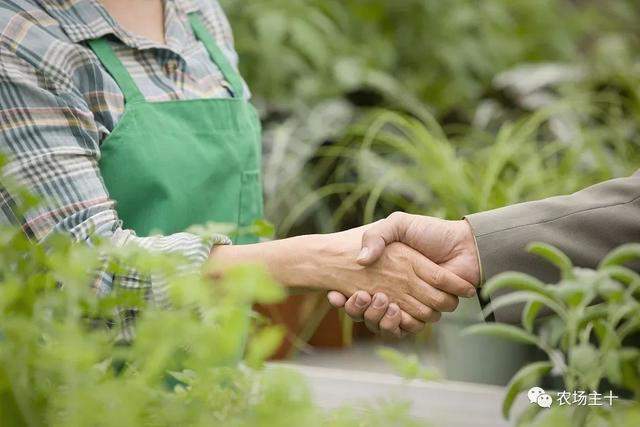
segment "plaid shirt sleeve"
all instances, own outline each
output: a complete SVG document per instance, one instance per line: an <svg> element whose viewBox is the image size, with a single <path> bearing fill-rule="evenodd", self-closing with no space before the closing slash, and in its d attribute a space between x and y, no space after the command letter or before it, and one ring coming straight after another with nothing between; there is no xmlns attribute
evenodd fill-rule
<svg viewBox="0 0 640 427"><path fill-rule="evenodd" d="M0 222L16 224L34 241L42 241L56 231L69 232L76 241L90 243L94 235L110 239L115 246L136 245L152 251L181 253L189 259L195 268L207 259L212 245L230 243L228 238L220 235L205 239L184 232L167 236L139 237L130 230L124 229L103 183L98 166L101 125L97 123L83 95L68 82L68 77L46 71L48 58L36 58L37 52L22 50L14 45L10 50L0 43L0 151L7 153L8 161L0 177ZM165 297L162 288L162 280L143 277L134 271L122 276L115 276L105 269L98 272L95 287L99 294L109 292L114 286L142 290L151 301L162 304ZM17 200L3 181L8 179L24 186L42 199L43 204L23 215L16 210Z"/></svg>

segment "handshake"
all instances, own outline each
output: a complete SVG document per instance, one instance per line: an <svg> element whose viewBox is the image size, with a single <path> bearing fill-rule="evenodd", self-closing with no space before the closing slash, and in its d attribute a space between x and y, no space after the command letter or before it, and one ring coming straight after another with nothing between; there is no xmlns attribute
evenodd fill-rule
<svg viewBox="0 0 640 427"><path fill-rule="evenodd" d="M399 337L405 334L418 332L429 322L438 322L442 312L450 312L456 309L460 297L473 297L480 282L480 270L474 236L466 220L450 221L429 217L395 212L385 219L369 225L341 232L321 235L306 235L250 245L218 245L212 251L212 257L219 267L211 271L214 276L234 265L250 262L263 262L275 279L290 289L299 288L328 291L329 302L336 307L343 307L348 315L356 321L364 320L368 328L382 335Z"/></svg>
<svg viewBox="0 0 640 427"><path fill-rule="evenodd" d="M397 212L385 219L364 227L335 234L351 242L359 236L361 246L356 262L357 266L342 272L335 279L343 282L338 289L328 293L329 302L335 307L343 308L354 321L364 321L370 330L381 335L398 337L419 331L429 322L438 322L442 312L455 311L460 297L474 297L481 278L478 256L473 234L466 220L454 221Z"/></svg>

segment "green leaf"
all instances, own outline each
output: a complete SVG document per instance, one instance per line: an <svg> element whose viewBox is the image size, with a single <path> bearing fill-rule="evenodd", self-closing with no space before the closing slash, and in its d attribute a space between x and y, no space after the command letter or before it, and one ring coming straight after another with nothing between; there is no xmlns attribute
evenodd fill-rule
<svg viewBox="0 0 640 427"><path fill-rule="evenodd" d="M523 273L513 272L505 272L495 276L486 283L482 289L482 296L487 298L493 294L498 290L507 288L510 289L528 291L534 292L551 299L555 299L554 293L545 286L545 284L532 276Z"/></svg>
<svg viewBox="0 0 640 427"><path fill-rule="evenodd" d="M618 385L622 385L622 370L620 353L616 350L610 350L605 356L604 362L605 370L606 375L608 380L613 384Z"/></svg>
<svg viewBox="0 0 640 427"><path fill-rule="evenodd" d="M532 425L531 423L535 420L538 415L543 409L539 405L535 404L531 404L524 410L518 415L513 423L514 426L522 427L526 426L528 427Z"/></svg>
<svg viewBox="0 0 640 427"><path fill-rule="evenodd" d="M549 362L537 362L528 365L520 369L512 378L506 387L507 390L503 401L502 412L504 418L509 419L511 408L516 398L521 391L528 389L539 384L541 378L549 373L552 368L552 364Z"/></svg>
<svg viewBox="0 0 640 427"><path fill-rule="evenodd" d="M569 363L571 367L576 369L579 373L587 373L592 372L598 368L599 362L599 356L598 352L594 346L587 343L583 343L574 347L569 350Z"/></svg>
<svg viewBox="0 0 640 427"><path fill-rule="evenodd" d="M627 262L635 260L640 259L640 244L636 243L629 243L621 246L615 249L610 252L605 257L600 263L599 268L605 267L625 264Z"/></svg>
<svg viewBox="0 0 640 427"><path fill-rule="evenodd" d="M640 275L634 271L629 268L619 265L608 265L606 266L600 267L598 271L605 274L614 279L626 285L640 282Z"/></svg>
<svg viewBox="0 0 640 427"><path fill-rule="evenodd" d="M533 332L534 323L538 313L543 306L543 303L539 301L529 301L525 306L522 313L522 324L525 329L529 332Z"/></svg>
<svg viewBox="0 0 640 427"><path fill-rule="evenodd" d="M225 272L222 284L229 293L237 301L255 302L259 303L270 304L280 302L286 295L285 291L279 284L272 280L270 276L264 267L260 265L241 265L232 268Z"/></svg>
<svg viewBox="0 0 640 427"><path fill-rule="evenodd" d="M266 238L272 238L275 233L275 228L273 224L263 219L259 219L254 221L250 228L251 228L251 234L254 234L259 237Z"/></svg>
<svg viewBox="0 0 640 427"><path fill-rule="evenodd" d="M486 335L498 337L521 343L539 346L540 342L536 336L520 328L511 325L491 323L485 324L477 324L464 329L461 335Z"/></svg>
<svg viewBox="0 0 640 427"><path fill-rule="evenodd" d="M559 268L563 279L570 279L574 278L573 269L573 265L569 257L556 247L542 242L535 242L527 245L527 252L541 256Z"/></svg>
<svg viewBox="0 0 640 427"><path fill-rule="evenodd" d="M599 319L606 318L609 313L608 307L604 304L600 304L586 307L581 318L579 320L579 326L584 326L584 325Z"/></svg>
<svg viewBox="0 0 640 427"><path fill-rule="evenodd" d="M246 359L248 365L255 368L260 367L264 361L276 351L284 338L286 331L283 326L272 326L261 329L252 339L249 344Z"/></svg>
<svg viewBox="0 0 640 427"><path fill-rule="evenodd" d="M567 311L560 305L553 300L542 295L528 291L522 291L518 292L515 292L500 296L494 299L482 310L485 317L503 307L521 303L526 303L532 301L538 302L546 306L563 319L567 319Z"/></svg>
<svg viewBox="0 0 640 427"><path fill-rule="evenodd" d="M426 381L434 380L440 378L440 375L436 372L430 369L423 367L418 359L417 355L413 354L408 355L391 348L383 347L376 350L377 355L391 365L399 375L406 379L420 379Z"/></svg>

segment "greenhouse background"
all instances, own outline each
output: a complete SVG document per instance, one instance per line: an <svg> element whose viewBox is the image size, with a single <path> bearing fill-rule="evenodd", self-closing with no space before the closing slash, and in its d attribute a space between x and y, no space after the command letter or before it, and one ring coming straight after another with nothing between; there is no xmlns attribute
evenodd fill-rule
<svg viewBox="0 0 640 427"><path fill-rule="evenodd" d="M381 219L397 210L458 220L465 215L530 200L571 193L601 181L631 175L640 165L640 4L633 0L449 0L221 0L234 34L242 72L262 119L266 217L279 237L339 231ZM486 324L478 299L462 301L459 308L416 336L393 341L377 337L328 304L326 294L310 293L285 297L268 278L252 270L241 270L228 281L266 284L265 291L229 292L224 301L234 308L257 301L256 310L280 328L263 327L250 342L245 364L209 372L204 347L184 358L189 368L179 373L167 355L187 344L175 338L159 346L154 320L166 322L166 334L196 336L232 352L240 320L230 307L225 313L223 332L215 334L190 317L190 303L216 307L221 303L201 292L177 291L175 317L155 310L140 323L139 343L111 359L108 341L89 332L92 350L80 357L63 349L80 348L77 310L89 310L95 317L120 303L110 299L94 307L85 293L42 297L36 292L19 298L6 289L0 308L0 343L14 331L25 331L25 337L0 353L0 361L20 372L19 360L29 360L31 370L15 377L0 369L0 425L18 412L44 414L62 425L154 425L375 425L489 426L514 425L517 413L523 426L640 426L640 349L624 339L640 329L639 276L620 265L640 253L633 244L605 259L597 272L617 283L605 291L565 264L554 248L533 247L560 267L562 280L590 283L606 314L574 310L574 299L554 294L564 313L585 320L574 328L555 324L548 329L559 334L553 349L545 348L546 337L523 319L522 328L473 332L474 325ZM97 262L96 254L56 241L50 255L2 232L3 280L10 284L40 274L52 283L62 277L81 287L83 274L71 261ZM527 400L526 391L533 385L560 392L567 382L616 394L619 414L588 412L583 407L557 408L547 416ZM36 308L49 303L63 315L55 334L63 344L39 349ZM99 379L117 359L142 361L133 374ZM173 261L134 253L127 254L144 268L175 268ZM6 266L20 250L39 263L15 272ZM61 402L47 403L56 381L66 384ZM155 392L170 371L175 393ZM573 371L562 375L554 370L563 353ZM118 394L110 409L98 403L110 393ZM622 332L607 322L619 312ZM24 416L16 425L46 425ZM45 367L44 360L67 365L66 369ZM600 336L599 345L588 342L592 330ZM259 398L247 398L262 387L267 392ZM579 334L568 346L562 335ZM138 412L138 407L153 408L156 415ZM265 370L251 373L269 357ZM93 361L110 360L97 370ZM213 363L225 366L224 353ZM335 410L326 420L317 414ZM75 401L85 409L74 413Z"/></svg>
<svg viewBox="0 0 640 427"><path fill-rule="evenodd" d="M379 219L397 210L457 219L466 214L554 195L566 194L607 179L631 174L639 165L638 8L632 1L462 1L446 2L414 1L257 1L249 5L229 0L223 3L230 18L243 72L262 114L265 133L265 186L268 217L281 237L305 233L337 231ZM476 317L477 309L471 303L458 318L442 328Z"/></svg>
<svg viewBox="0 0 640 427"><path fill-rule="evenodd" d="M231 0L223 2L231 21L243 73L261 110L265 132L265 186L268 218L281 236L340 230L379 219L397 210L457 219L466 214L548 196L566 194L607 179L629 175L637 169L639 157L640 9L633 1L448 1L259 1L248 4ZM523 346L497 338L460 337L459 331L481 318L479 304L466 300L457 312L449 315L418 338L397 345L405 350L417 352L429 366L436 363L447 379L504 385L525 361L540 357ZM305 364L386 371L387 367L369 349L378 342L335 312L329 312L323 295L309 295L307 304L282 304L272 317L281 319L284 311L292 349L285 345L280 351ZM325 350L325 346L352 347L350 351ZM290 320L292 310L298 313L296 320Z"/></svg>

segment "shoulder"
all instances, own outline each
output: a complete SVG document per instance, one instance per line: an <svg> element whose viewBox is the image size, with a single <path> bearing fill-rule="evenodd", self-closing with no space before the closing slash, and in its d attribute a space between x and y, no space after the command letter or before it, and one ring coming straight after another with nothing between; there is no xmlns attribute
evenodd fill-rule
<svg viewBox="0 0 640 427"><path fill-rule="evenodd" d="M233 39L232 30L229 21L225 12L220 4L217 0L191 0L195 6L200 10L204 18L205 24L215 37L217 41L225 47L229 49L233 49Z"/></svg>
<svg viewBox="0 0 640 427"><path fill-rule="evenodd" d="M34 0L7 0L0 2L0 76L6 81L19 81L23 83L32 83L45 89L55 92L66 92L73 88L73 78L82 62L83 48L68 38L57 21L52 17Z"/></svg>

